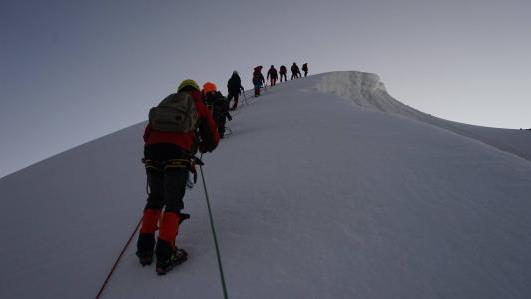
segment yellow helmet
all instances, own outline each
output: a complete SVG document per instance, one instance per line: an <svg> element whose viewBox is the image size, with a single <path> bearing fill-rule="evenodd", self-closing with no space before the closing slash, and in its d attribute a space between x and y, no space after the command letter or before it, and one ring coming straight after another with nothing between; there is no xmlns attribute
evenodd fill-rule
<svg viewBox="0 0 531 299"><path fill-rule="evenodd" d="M181 82L177 90L178 92L182 90L183 88L187 87L191 87L197 90L198 91L200 91L200 87L199 86L195 81L190 79L186 79Z"/></svg>

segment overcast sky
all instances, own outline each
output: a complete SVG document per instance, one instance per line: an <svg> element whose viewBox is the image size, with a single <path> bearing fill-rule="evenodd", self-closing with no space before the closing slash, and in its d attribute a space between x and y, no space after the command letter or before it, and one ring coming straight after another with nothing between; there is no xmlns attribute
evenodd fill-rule
<svg viewBox="0 0 531 299"><path fill-rule="evenodd" d="M393 97L417 109L446 119L478 125L509 128L531 128L531 72L531 1L465 1L401 1L397 0L345 1L336 0L276 1L138 1L130 0L80 1L0 0L0 139L0 177L70 148L146 119L148 109L174 90L182 79L191 78L201 83L209 79L225 89L227 79L233 70L239 70L246 87L250 87L252 67L260 64L264 66L308 62L312 73L340 70L366 71L378 74Z"/></svg>

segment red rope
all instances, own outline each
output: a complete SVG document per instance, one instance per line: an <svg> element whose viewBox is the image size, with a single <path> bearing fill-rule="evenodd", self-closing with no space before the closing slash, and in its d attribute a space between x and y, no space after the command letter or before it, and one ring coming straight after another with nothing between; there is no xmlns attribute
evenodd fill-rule
<svg viewBox="0 0 531 299"><path fill-rule="evenodd" d="M135 235L139 228L142 221L142 217L141 217L135 229L131 235L129 239L123 248L120 254L116 260L112 268L104 282L99 291L96 297L96 299L100 298L101 295L117 266L123 255L130 244Z"/></svg>

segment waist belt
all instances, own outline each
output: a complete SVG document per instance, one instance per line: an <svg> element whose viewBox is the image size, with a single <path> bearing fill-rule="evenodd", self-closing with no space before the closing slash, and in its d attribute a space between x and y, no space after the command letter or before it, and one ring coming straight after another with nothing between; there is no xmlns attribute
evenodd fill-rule
<svg viewBox="0 0 531 299"><path fill-rule="evenodd" d="M185 168L190 170L190 172L193 168L195 172L195 167L193 167L192 162L190 159L174 159L163 161L159 161L148 159L141 159L144 164L146 169L150 169L158 171L163 171L174 168Z"/></svg>
<svg viewBox="0 0 531 299"><path fill-rule="evenodd" d="M200 159L196 157L193 157L189 159L172 159L164 161L160 161L142 158L142 162L145 166L146 170L153 170L163 172L170 169L174 169L178 168L185 169L193 173L194 179L194 183L198 182L197 181L197 173L195 165L204 165Z"/></svg>

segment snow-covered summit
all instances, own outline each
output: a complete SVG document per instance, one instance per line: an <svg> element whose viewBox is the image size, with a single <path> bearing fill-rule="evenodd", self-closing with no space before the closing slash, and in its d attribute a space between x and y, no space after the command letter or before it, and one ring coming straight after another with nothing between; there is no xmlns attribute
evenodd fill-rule
<svg viewBox="0 0 531 299"><path fill-rule="evenodd" d="M292 81L267 89L261 97L248 99L229 124L234 134L223 140L216 152L204 156L206 179L214 213L230 298L527 298L531 296L531 217L531 163L513 150L526 148L512 145L508 136L522 136L512 131L453 124L468 135L480 131L477 138L401 114L399 110L386 110L396 104L388 99L382 86L374 75L329 73ZM145 174L141 163L143 122L58 155L0 180L3 207L0 219L0 233L4 240L0 249L0 298L94 298L120 250L138 222L145 200ZM222 294L202 186L198 184L185 197L186 211L193 217L183 224L177 243L189 252L191 259L164 277L157 277L153 267L140 267L134 255L134 244L130 246L103 294L103 298L220 298ZM341 97L329 92L336 90L349 90L349 82L359 82ZM514 146L508 150L502 149L503 144ZM363 106L352 101L353 94Z"/></svg>
<svg viewBox="0 0 531 299"><path fill-rule="evenodd" d="M380 80L379 76L375 74L351 71L344 72L334 72L318 75L319 81L316 85L317 90L326 93L331 93L350 100L355 105L376 111L391 113L427 123L453 132L468 137L475 139L505 151L510 152L527 160L531 161L531 133L520 130L502 129L483 127L459 123L435 117L430 114L419 111L397 100L388 94L383 83Z"/></svg>
<svg viewBox="0 0 531 299"><path fill-rule="evenodd" d="M374 110L399 114L406 116L419 116L424 113L411 108L396 100L388 94L383 83L380 79L378 75L370 73L356 72L332 72L321 75L321 80L316 86L319 91L326 93L331 93L342 97L349 98L353 103L362 107Z"/></svg>

